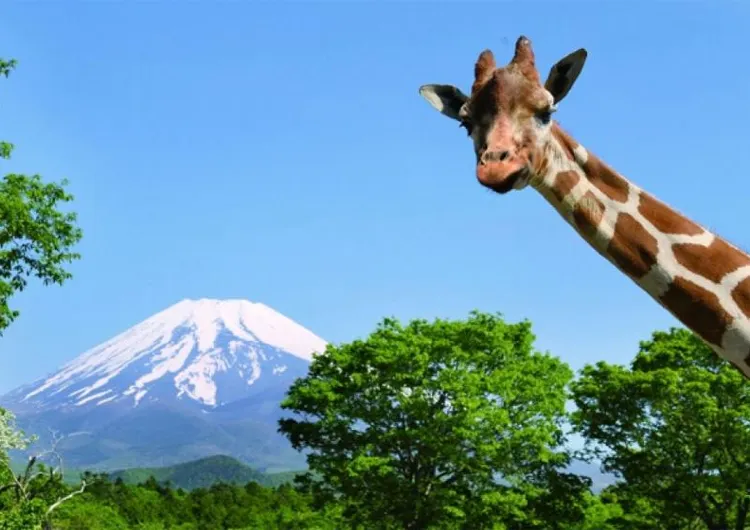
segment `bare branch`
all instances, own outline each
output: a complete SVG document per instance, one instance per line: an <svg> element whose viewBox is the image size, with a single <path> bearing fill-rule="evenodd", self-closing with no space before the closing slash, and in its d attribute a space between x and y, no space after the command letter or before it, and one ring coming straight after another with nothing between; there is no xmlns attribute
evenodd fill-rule
<svg viewBox="0 0 750 530"><path fill-rule="evenodd" d="M45 461L52 471L64 477L64 469L62 456L58 450L58 447L63 440L69 436L62 435L56 430L50 428L51 443L49 448L34 455L35 459L41 462ZM38 473L37 476L42 473Z"/></svg>
<svg viewBox="0 0 750 530"><path fill-rule="evenodd" d="M23 481L21 481L19 476L16 475L10 464L9 459L3 457L2 461L9 471L13 481L13 484L9 485L9 487L16 487L16 493L17 497L20 501L20 496L22 495L24 499L27 499L26 489L25 489Z"/></svg>
<svg viewBox="0 0 750 530"><path fill-rule="evenodd" d="M85 481L82 481L80 488L59 499L49 507L46 513L48 515L54 510L62 504L75 496L80 494L84 492L86 485L87 485Z"/></svg>

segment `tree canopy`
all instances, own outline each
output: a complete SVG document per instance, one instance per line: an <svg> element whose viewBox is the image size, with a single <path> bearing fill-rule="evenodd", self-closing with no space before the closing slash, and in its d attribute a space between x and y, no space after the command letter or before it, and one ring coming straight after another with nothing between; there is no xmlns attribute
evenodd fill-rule
<svg viewBox="0 0 750 530"><path fill-rule="evenodd" d="M709 529L744 528L750 501L750 387L739 372L727 362L719 359L703 341L685 329L654 332L651 339L641 343L639 352L629 368L600 362L584 369L581 376L571 387L577 409L572 415L573 423L586 441L587 455L601 460L604 469L619 476L622 483L611 489L632 504L639 499L647 502L652 510L658 510L659 519L687 525L698 519Z"/></svg>
<svg viewBox="0 0 750 530"><path fill-rule="evenodd" d="M57 183L44 183L39 175L28 175L10 173L4 176L0 182L0 335L19 314L9 306L11 297L25 288L30 277L36 277L46 285L51 283L62 284L72 276L64 266L81 256L71 250L82 237L82 231L76 226L76 213L62 211L61 206L73 200L73 196L64 189L68 181ZM0 59L0 75L7 77L16 65L15 61ZM0 158L9 159L14 147L10 142L0 142Z"/></svg>
<svg viewBox="0 0 750 530"><path fill-rule="evenodd" d="M385 319L367 339L330 347L314 358L307 376L294 382L282 406L297 416L280 420L280 429L296 448L309 450L308 463L312 474L307 483L319 500L338 498L346 504L349 521L370 528L440 528L448 524L478 529L533 522L533 503L555 479L561 492L580 492L581 482L565 480L555 470L567 463L561 422L565 416L566 386L572 378L572 370L558 358L533 350L534 337L529 322L508 324L498 316L474 312L467 321L415 320L404 326L394 319Z"/></svg>

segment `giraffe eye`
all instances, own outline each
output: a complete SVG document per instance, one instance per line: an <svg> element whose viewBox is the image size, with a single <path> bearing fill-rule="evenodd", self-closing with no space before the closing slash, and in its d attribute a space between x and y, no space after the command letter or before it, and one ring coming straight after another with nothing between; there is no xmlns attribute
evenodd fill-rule
<svg viewBox="0 0 750 530"><path fill-rule="evenodd" d="M473 128L473 124L467 119L465 119L460 122L459 127L465 128L468 136L472 136L471 135Z"/></svg>
<svg viewBox="0 0 750 530"><path fill-rule="evenodd" d="M543 110L536 113L536 118L542 125L546 125L550 123L552 114L557 110L553 107L548 108Z"/></svg>
<svg viewBox="0 0 750 530"><path fill-rule="evenodd" d="M465 128L467 131L467 135L470 136L473 129L473 125L471 121L470 112L467 103L464 103L458 112L459 126Z"/></svg>

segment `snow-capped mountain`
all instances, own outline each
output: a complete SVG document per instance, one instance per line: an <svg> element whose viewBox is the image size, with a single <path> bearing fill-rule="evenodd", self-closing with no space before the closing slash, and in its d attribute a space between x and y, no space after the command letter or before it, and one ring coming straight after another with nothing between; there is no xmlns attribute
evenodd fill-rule
<svg viewBox="0 0 750 530"><path fill-rule="evenodd" d="M325 351L326 341L264 304L242 300L186 299L158 313L105 342L83 353L49 376L13 391L1 401L11 408L42 410L53 408L88 407L115 404L134 406L147 402L176 400L212 408L256 394L260 388L287 386L292 380L305 373L314 353Z"/></svg>
<svg viewBox="0 0 750 530"><path fill-rule="evenodd" d="M277 430L279 417L291 415L281 410L280 403L293 380L306 374L314 353L324 351L327 342L264 304L240 300L200 299L179 302L73 359L49 376L15 390L0 399L0 405L17 413L19 424L27 433L39 435L41 445L47 444L50 430L71 438L57 448L69 466L95 470L108 470L129 467L169 465L217 454L231 455L259 469L304 469L305 460Z"/></svg>

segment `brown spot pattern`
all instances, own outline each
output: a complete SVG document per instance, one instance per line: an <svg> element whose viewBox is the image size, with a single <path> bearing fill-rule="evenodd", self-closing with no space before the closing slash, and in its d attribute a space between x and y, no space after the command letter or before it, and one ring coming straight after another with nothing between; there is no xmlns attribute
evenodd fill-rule
<svg viewBox="0 0 750 530"><path fill-rule="evenodd" d="M603 218L605 205L589 190L576 204L573 211L573 218L576 225L585 237L592 237L596 232L598 226Z"/></svg>
<svg viewBox="0 0 750 530"><path fill-rule="evenodd" d="M608 246L608 253L621 270L633 278L642 278L656 262L656 257L658 249L658 242L652 235L647 232L643 226L634 219L631 215L623 213L618 216L613 236Z"/></svg>
<svg viewBox="0 0 750 530"><path fill-rule="evenodd" d="M629 190L629 185L627 181L613 170L589 152L586 163L582 165L585 172L591 182L595 186L611 200L623 203L627 201Z"/></svg>
<svg viewBox="0 0 750 530"><path fill-rule="evenodd" d="M640 213L656 227L661 233L670 234L698 235L704 231L701 227L645 192L641 192L639 208Z"/></svg>
<svg viewBox="0 0 750 530"><path fill-rule="evenodd" d="M562 171L556 175L555 180L551 188L553 193L560 203L567 196L580 179L580 177L575 171Z"/></svg>
<svg viewBox="0 0 750 530"><path fill-rule="evenodd" d="M742 311L746 317L750 318L750 278L746 278L738 284L732 292L732 298Z"/></svg>
<svg viewBox="0 0 750 530"><path fill-rule="evenodd" d="M716 237L712 243L707 247L695 244L678 244L673 246L674 255L678 263L690 270L714 282L718 283L727 274L743 266L750 265L750 257L736 249L722 239Z"/></svg>
<svg viewBox="0 0 750 530"><path fill-rule="evenodd" d="M720 347L723 335L731 321L730 315L722 308L716 295L681 277L676 277L665 294L661 298L662 303L682 322L702 338L715 346Z"/></svg>

